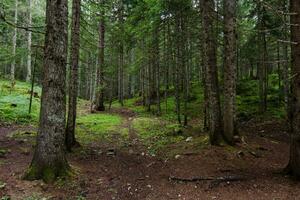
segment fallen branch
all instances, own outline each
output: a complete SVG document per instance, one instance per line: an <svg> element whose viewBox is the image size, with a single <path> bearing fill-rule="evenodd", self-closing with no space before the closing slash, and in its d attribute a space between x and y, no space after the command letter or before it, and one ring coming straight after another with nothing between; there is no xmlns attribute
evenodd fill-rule
<svg viewBox="0 0 300 200"><path fill-rule="evenodd" d="M243 181L247 180L247 178L243 176L235 175L227 175L229 176L213 177L196 177L186 178L171 176L169 178L170 181L183 182L193 182L208 181L212 181L211 185L219 185L221 183L226 182L230 182Z"/></svg>

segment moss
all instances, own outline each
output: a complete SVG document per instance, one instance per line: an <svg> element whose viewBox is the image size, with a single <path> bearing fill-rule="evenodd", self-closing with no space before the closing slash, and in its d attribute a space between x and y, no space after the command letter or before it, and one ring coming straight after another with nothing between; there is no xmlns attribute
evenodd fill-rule
<svg viewBox="0 0 300 200"><path fill-rule="evenodd" d="M29 105L29 101L31 85L27 83L17 81L14 89L11 89L9 81L4 80L0 80L0 121L8 123L29 124L27 123L33 124L37 124L39 114L40 106L40 101L39 97L41 92L41 87L36 86L34 92L38 95L33 98L32 111L31 115L28 113Z"/></svg>
<svg viewBox="0 0 300 200"><path fill-rule="evenodd" d="M32 164L28 169L23 176L23 179L26 180L32 181L35 180L42 180L46 183L52 183L56 181L58 177L67 177L71 176L72 172L71 168L69 166L63 167L50 167L52 166L42 168L35 166L37 165Z"/></svg>
<svg viewBox="0 0 300 200"><path fill-rule="evenodd" d="M76 135L80 143L85 144L93 142L98 140L107 139L110 137L112 132L117 132L123 121L122 117L112 114L106 114L103 113L99 114L92 114L81 116L77 119L77 124Z"/></svg>

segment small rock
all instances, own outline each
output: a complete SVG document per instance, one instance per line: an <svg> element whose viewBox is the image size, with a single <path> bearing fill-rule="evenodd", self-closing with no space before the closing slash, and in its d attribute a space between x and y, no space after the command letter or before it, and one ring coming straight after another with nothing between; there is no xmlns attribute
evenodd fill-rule
<svg viewBox="0 0 300 200"><path fill-rule="evenodd" d="M175 159L178 159L182 156L178 155L177 155L176 154Z"/></svg>
<svg viewBox="0 0 300 200"><path fill-rule="evenodd" d="M237 154L238 157L243 157L245 155L243 151L238 151Z"/></svg>
<svg viewBox="0 0 300 200"><path fill-rule="evenodd" d="M0 182L0 190L5 188L6 184L7 183L4 183Z"/></svg>
<svg viewBox="0 0 300 200"><path fill-rule="evenodd" d="M191 142L193 139L193 137L189 137L184 141L189 142Z"/></svg>

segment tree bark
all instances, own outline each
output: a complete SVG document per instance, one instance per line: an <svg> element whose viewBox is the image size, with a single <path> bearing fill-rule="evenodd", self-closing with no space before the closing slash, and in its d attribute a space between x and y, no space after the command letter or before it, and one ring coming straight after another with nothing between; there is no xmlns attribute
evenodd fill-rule
<svg viewBox="0 0 300 200"><path fill-rule="evenodd" d="M68 115L67 119L66 136L66 147L68 151L71 151L72 147L73 147L77 144L75 137L76 115L77 110L78 80L78 71L79 59L80 37L80 26L81 4L81 0L73 0L72 11L72 15L71 38L71 50L70 59L71 63L70 65L69 94Z"/></svg>
<svg viewBox="0 0 300 200"><path fill-rule="evenodd" d="M224 41L225 45L224 50L224 105L224 114L223 118L224 122L224 135L225 139L229 144L233 144L233 138L235 130L236 116L235 112L236 108L236 49L236 22L235 18L236 14L236 0L224 0Z"/></svg>
<svg viewBox="0 0 300 200"><path fill-rule="evenodd" d="M16 59L16 54L17 38L17 27L15 27L14 30L12 43L13 45L13 60L11 66L11 74L10 72L11 84L12 88L14 87L15 83L15 75ZM14 19L14 23L17 24L18 20L18 0L15 0L15 8Z"/></svg>
<svg viewBox="0 0 300 200"><path fill-rule="evenodd" d="M291 84L292 84L291 97L292 116L291 121L292 128L291 133L290 156L289 164L288 167L289 173L298 178L300 177L300 44L299 46L300 40L300 27L297 25L300 24L300 1L296 0L290 0L290 13L298 13L291 15L291 41L298 43L291 46L292 64L291 71L293 78Z"/></svg>
<svg viewBox="0 0 300 200"><path fill-rule="evenodd" d="M32 32L30 31L28 31L27 39L28 43L28 48L27 46L28 51L27 62L27 72L26 81L29 82L31 81L31 75L32 77L31 68L31 55L32 51L31 53L32 36ZM27 0L29 1L28 14L28 26L31 27L32 25L32 0Z"/></svg>
<svg viewBox="0 0 300 200"><path fill-rule="evenodd" d="M215 33L214 28L215 11L214 0L202 0L203 5L203 17L204 39L204 65L206 65L206 86L208 91L209 109L209 123L210 143L213 145L218 145L220 141L222 134L222 127L220 99L219 87L218 76L216 50L216 37Z"/></svg>
<svg viewBox="0 0 300 200"><path fill-rule="evenodd" d="M96 99L95 109L98 111L105 111L104 100L104 59L105 41L105 30L104 13L102 13L99 25L99 57L98 65L97 80Z"/></svg>
<svg viewBox="0 0 300 200"><path fill-rule="evenodd" d="M265 113L267 110L267 78L268 74L267 65L266 60L267 62L267 51L266 32L262 31L259 36L260 38L260 46L261 52L260 56L259 77L259 92L260 102L259 109L260 113ZM264 30L266 29L265 14L265 9L261 4L259 1L258 6L258 10L259 8L258 14L259 28L260 30Z"/></svg>
<svg viewBox="0 0 300 200"><path fill-rule="evenodd" d="M66 70L67 58L68 36L68 0L47 0L46 13L46 29L44 53L44 62L43 73L41 106L40 119L36 147L31 165L24 178L30 180L42 179L47 182L53 182L57 177L67 175L70 168L67 162L65 154L65 143L66 101Z"/></svg>

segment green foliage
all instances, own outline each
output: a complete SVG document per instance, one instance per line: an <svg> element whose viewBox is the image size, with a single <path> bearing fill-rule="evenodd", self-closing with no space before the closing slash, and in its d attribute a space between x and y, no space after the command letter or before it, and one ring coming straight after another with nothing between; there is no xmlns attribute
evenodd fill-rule
<svg viewBox="0 0 300 200"><path fill-rule="evenodd" d="M238 83L237 92L238 117L242 120L246 120L256 116L261 116L258 110L260 102L259 95L258 84L258 80L244 79ZM268 76L268 93L267 97L268 105L268 109L264 116L266 117L270 116L274 117L281 118L285 117L284 104L281 94L281 90L278 83L279 82L277 74L272 74Z"/></svg>
<svg viewBox="0 0 300 200"><path fill-rule="evenodd" d="M150 152L154 153L162 148L167 145L171 144L176 143L183 140L185 138L180 134L181 130L181 129L179 125L170 123L171 122L164 121L158 118L140 117L133 120L133 128L137 131L138 135L147 147L148 146Z"/></svg>
<svg viewBox="0 0 300 200"><path fill-rule="evenodd" d="M29 112L30 93L31 85L24 82L17 81L13 89L11 87L9 82L5 80L0 80L0 121L4 122L24 124L25 123L36 123L38 120L40 104L40 99L36 97L33 98L32 108L32 112L30 115ZM41 91L40 87L35 86L35 92L40 96Z"/></svg>

